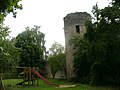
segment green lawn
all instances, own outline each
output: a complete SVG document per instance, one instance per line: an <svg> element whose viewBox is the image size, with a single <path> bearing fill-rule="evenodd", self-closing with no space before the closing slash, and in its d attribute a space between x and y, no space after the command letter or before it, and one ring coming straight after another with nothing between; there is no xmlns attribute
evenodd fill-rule
<svg viewBox="0 0 120 90"><path fill-rule="evenodd" d="M74 87L69 88L71 87L67 88L55 88L57 87L47 85L44 81L40 80L39 79L39 84L41 85L37 86L27 86L29 85L23 86L16 86L15 84L19 82L20 81L22 80L10 80L12 81L8 80L3 80L4 84L5 84L6 90L120 90L120 89L116 88L108 87L95 87L87 85L79 84L75 84L78 86ZM67 81L59 80L48 80L50 81L57 84L63 85L74 84L72 83L68 83ZM12 85L10 88L9 85L8 86L6 85L10 83L12 83Z"/></svg>

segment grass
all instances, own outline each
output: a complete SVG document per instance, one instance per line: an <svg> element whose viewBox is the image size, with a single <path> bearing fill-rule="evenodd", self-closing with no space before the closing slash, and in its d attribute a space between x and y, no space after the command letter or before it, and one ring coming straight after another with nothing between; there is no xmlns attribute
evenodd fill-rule
<svg viewBox="0 0 120 90"><path fill-rule="evenodd" d="M27 86L29 85L21 86L16 86L15 84L19 82L20 81L22 80L17 80L13 79L11 80L3 80L4 85L5 83L6 90L120 90L119 88L111 87L103 87L97 86L99 87L95 86L92 86L80 84L75 84L78 86L74 87L70 88L71 87L67 88L55 88L57 87L47 85L44 81L40 80L39 81L39 86ZM61 80L55 80L52 79L48 80L56 84L63 85L74 84L76 83L68 83L67 81ZM9 85L11 82L11 87L9 87Z"/></svg>

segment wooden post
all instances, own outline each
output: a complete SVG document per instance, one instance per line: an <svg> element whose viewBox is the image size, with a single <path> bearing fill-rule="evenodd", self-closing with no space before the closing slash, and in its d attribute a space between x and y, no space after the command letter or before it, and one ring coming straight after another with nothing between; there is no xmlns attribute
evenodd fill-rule
<svg viewBox="0 0 120 90"><path fill-rule="evenodd" d="M28 81L28 85L31 85L31 68L29 67L25 69L25 74L26 72L27 78L26 78Z"/></svg>
<svg viewBox="0 0 120 90"><path fill-rule="evenodd" d="M26 80L28 80L28 85L31 85L31 68L29 67L25 68L24 69L24 75L26 76L25 79Z"/></svg>
<svg viewBox="0 0 120 90"><path fill-rule="evenodd" d="M37 78L37 86L39 86L39 78Z"/></svg>
<svg viewBox="0 0 120 90"><path fill-rule="evenodd" d="M2 81L2 76L0 79L0 90L5 90L4 85Z"/></svg>
<svg viewBox="0 0 120 90"><path fill-rule="evenodd" d="M31 68L29 68L29 75L28 73L29 77L28 80L29 78L29 85L31 85Z"/></svg>
<svg viewBox="0 0 120 90"><path fill-rule="evenodd" d="M0 90L5 90L4 85L2 81L2 76L3 68L0 68Z"/></svg>

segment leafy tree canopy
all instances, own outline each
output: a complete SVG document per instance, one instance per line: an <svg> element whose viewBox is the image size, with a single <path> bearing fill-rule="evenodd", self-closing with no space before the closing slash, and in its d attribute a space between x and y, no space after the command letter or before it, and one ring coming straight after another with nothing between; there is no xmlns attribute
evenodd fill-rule
<svg viewBox="0 0 120 90"><path fill-rule="evenodd" d="M50 50L50 54L48 58L48 60L51 66L51 69L53 76L54 79L55 75L58 71L64 71L66 75L65 61L65 58L64 47L60 44L56 42L54 42L49 50Z"/></svg>
<svg viewBox="0 0 120 90"><path fill-rule="evenodd" d="M66 52L64 51L64 47L60 44L58 42L54 42L49 50L51 55L54 54L58 54Z"/></svg>
<svg viewBox="0 0 120 90"><path fill-rule="evenodd" d="M74 44L75 48L78 48L76 49L75 50L75 57L74 55L75 63L74 61L75 73L77 77L78 75L77 80L79 77L80 81L81 79L86 82L86 81L90 81L88 82L92 84L98 84L96 85L103 84L119 84L120 80L119 75L120 75L119 71L120 71L119 67L120 65L120 27L120 1L118 0L112 0L111 4L103 9L99 9L98 5L97 4L93 7L93 11L92 11L95 17L95 18L94 22L90 21L87 21L86 24L86 28L87 30L84 36L84 38L79 40L79 38ZM84 65L88 65L89 67L85 68ZM90 73L85 73L86 71ZM77 45L76 43L77 41ZM84 77L81 77L82 76ZM87 80L86 79L87 77Z"/></svg>
<svg viewBox="0 0 120 90"><path fill-rule="evenodd" d="M16 47L20 48L20 51L18 52L22 53L20 55L20 60L19 64L20 66L24 66L35 67L36 66L44 68L42 67L44 66L40 63L42 63L44 59L44 54L46 49L44 45L45 45L45 41L44 39L45 35L39 30L40 28L39 26L35 26L32 28L27 27L25 31L19 34L16 38Z"/></svg>
<svg viewBox="0 0 120 90"><path fill-rule="evenodd" d="M12 66L10 65L14 66L18 65L19 59L19 53L17 48L15 47L14 42L14 41L7 38L9 36L9 32L10 32L8 27L6 27L2 24L0 24L0 65L5 66L10 66L8 65Z"/></svg>
<svg viewBox="0 0 120 90"><path fill-rule="evenodd" d="M0 22L2 22L6 16L10 13L13 13L13 17L16 17L17 11L16 13L16 9L22 9L22 5L18 3L22 0L0 0Z"/></svg>

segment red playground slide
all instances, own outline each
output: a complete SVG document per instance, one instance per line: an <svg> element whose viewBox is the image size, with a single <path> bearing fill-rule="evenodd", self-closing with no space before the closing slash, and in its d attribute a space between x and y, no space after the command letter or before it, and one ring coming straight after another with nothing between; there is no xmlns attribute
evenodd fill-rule
<svg viewBox="0 0 120 90"><path fill-rule="evenodd" d="M32 73L34 73L35 74L44 81L49 85L51 85L59 87L59 85L58 84L54 84L50 82L40 74L35 70L33 68L31 69Z"/></svg>

